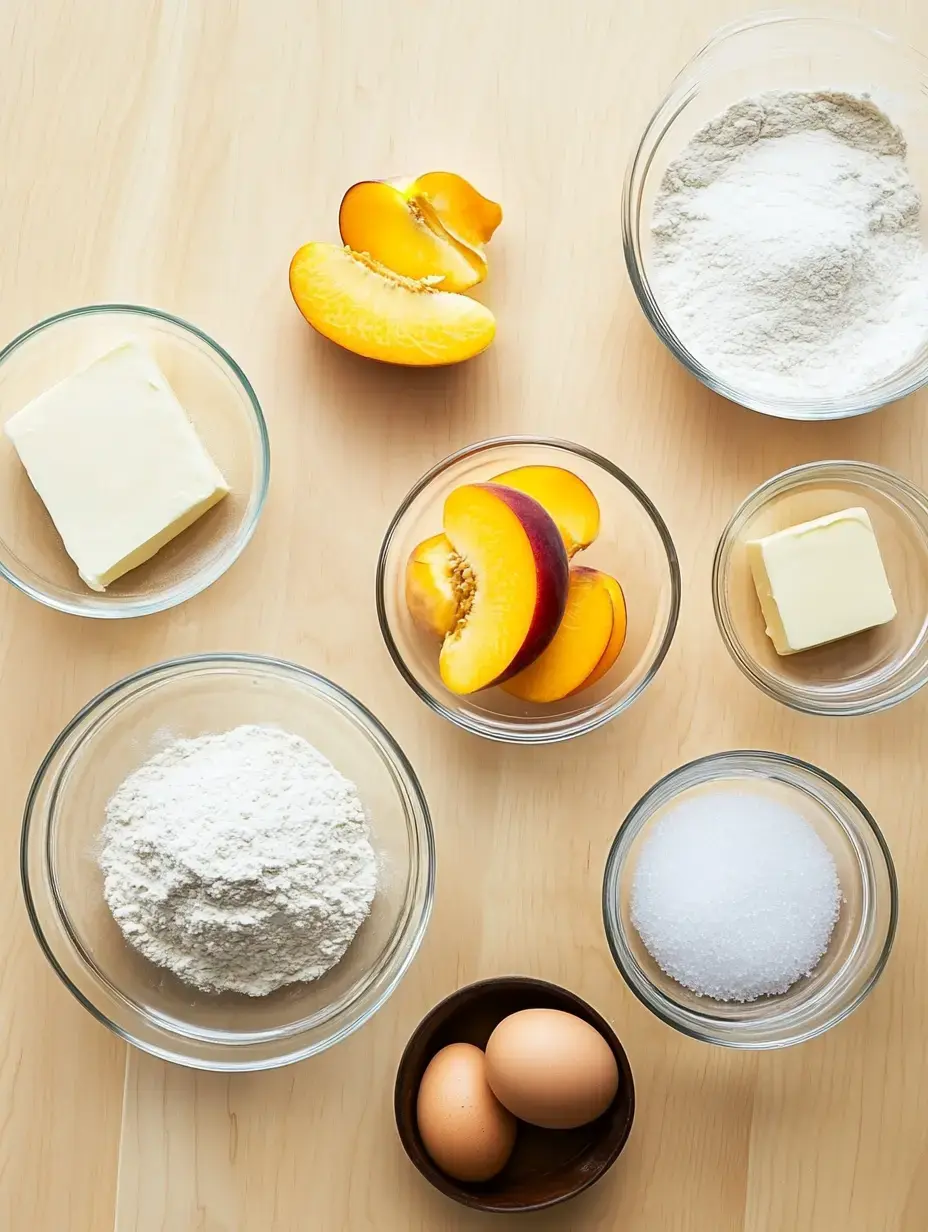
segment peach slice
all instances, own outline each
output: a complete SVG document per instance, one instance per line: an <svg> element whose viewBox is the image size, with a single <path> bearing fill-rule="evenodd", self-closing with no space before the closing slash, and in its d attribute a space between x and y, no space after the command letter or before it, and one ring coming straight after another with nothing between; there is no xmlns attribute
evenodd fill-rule
<svg viewBox="0 0 928 1232"><path fill-rule="evenodd" d="M339 227L343 242L353 250L367 254L396 273L415 279L433 279L446 291L464 291L486 278L487 264L483 248L503 216L499 206L480 195L465 179L452 173L433 172L414 180L366 181L353 185L343 197L339 213Z"/></svg>
<svg viewBox="0 0 928 1232"><path fill-rule="evenodd" d="M460 569L455 573L455 552L446 535L439 533L420 543L410 556L406 569L406 603L413 620L426 631L442 638L453 629L457 619L458 604L455 595L464 580Z"/></svg>
<svg viewBox="0 0 928 1232"><path fill-rule="evenodd" d="M511 487L532 496L548 511L562 534L569 558L590 545L597 537L600 527L600 510L596 497L584 481L570 471L559 467L544 465L532 465L511 470L495 477L491 482Z"/></svg>
<svg viewBox="0 0 928 1232"><path fill-rule="evenodd" d="M429 172L419 177L411 186L414 193L423 197L431 204L444 227L455 239L473 249L480 249L489 241L502 220L502 209L497 203L483 196L464 178L454 172Z"/></svg>
<svg viewBox="0 0 928 1232"><path fill-rule="evenodd" d="M466 484L452 491L444 505L444 535L426 541L413 552L407 571L407 601L410 611L437 634L444 624L444 610L434 596L446 594L447 561L437 540L446 537L452 548L450 575L455 610L453 626L445 635L439 658L440 678L453 693L468 694L501 682L530 664L554 638L564 612L569 584L569 568L563 542L552 519L535 500L514 490L485 484Z"/></svg>
<svg viewBox="0 0 928 1232"><path fill-rule="evenodd" d="M358 355L390 363L413 366L435 366L459 362L475 356L489 345L495 334L495 317L485 306L468 297L436 290L427 284L397 275L368 257L331 244L309 243L298 250L290 264L290 290L299 309L311 326L328 339Z"/></svg>
<svg viewBox="0 0 928 1232"><path fill-rule="evenodd" d="M597 669L611 642L614 625L613 601L609 588L603 583L604 575L595 570L577 567L571 570L569 589L565 613L555 636L542 654L528 667L503 685L505 691L524 701L542 703L558 701L581 688Z"/></svg>
<svg viewBox="0 0 928 1232"><path fill-rule="evenodd" d="M342 201L339 214L339 227L342 240L352 250L365 253L397 273L415 279L433 279L444 291L463 292L486 278L487 264L482 252L473 251L454 239L442 226L428 201L410 198L392 183L367 181L356 184L349 189Z"/></svg>
<svg viewBox="0 0 928 1232"><path fill-rule="evenodd" d="M624 646L627 633L627 609L623 589L615 578L607 574L599 573L602 585L608 590L612 602L614 619L612 633L608 644L599 662L593 671L582 683L577 691L588 688L603 678L616 662Z"/></svg>

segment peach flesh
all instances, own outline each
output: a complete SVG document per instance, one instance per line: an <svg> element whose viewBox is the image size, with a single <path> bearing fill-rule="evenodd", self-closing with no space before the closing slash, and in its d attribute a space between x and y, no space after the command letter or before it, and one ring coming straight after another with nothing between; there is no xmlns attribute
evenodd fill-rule
<svg viewBox="0 0 928 1232"><path fill-rule="evenodd" d="M505 681L533 662L555 636L566 606L570 572L563 541L552 519L537 501L513 489L489 484L472 484L455 489L445 501L443 529L472 581L455 627L444 640L439 663L442 680L453 693L468 694Z"/></svg>
<svg viewBox="0 0 928 1232"><path fill-rule="evenodd" d="M555 636L542 654L527 668L504 685L505 691L522 700L537 703L548 703L558 701L581 688L599 664L611 639L614 622L612 599L598 572L590 569L571 570L569 592L564 616Z"/></svg>
<svg viewBox="0 0 928 1232"><path fill-rule="evenodd" d="M442 225L452 237L473 250L481 251L502 221L502 209L497 203L483 196L464 178L454 173L438 171L426 173L418 178L412 185L404 187L407 194L421 195L430 203Z"/></svg>
<svg viewBox="0 0 928 1232"><path fill-rule="evenodd" d="M546 509L557 525L563 537L569 558L591 544L597 537L600 527L600 510L596 498L586 483L573 473L563 468L546 465L529 465L512 470L495 477L492 482L512 487L534 498Z"/></svg>
<svg viewBox="0 0 928 1232"><path fill-rule="evenodd" d="M612 603L614 616L612 635L599 663L587 679L581 684L576 692L590 687L603 678L616 662L624 646L627 633L627 611L623 589L616 579L606 574L599 574L602 584L609 592Z"/></svg>
<svg viewBox="0 0 928 1232"><path fill-rule="evenodd" d="M432 289L428 284L397 275L368 257L331 244L309 243L298 250L291 263L289 276L291 292L302 315L316 331L343 348L367 358L407 366L437 366L460 362L476 355L489 346L495 334L495 318L486 307L470 297Z"/></svg>
<svg viewBox="0 0 928 1232"><path fill-rule="evenodd" d="M458 604L456 596L455 575L456 558L451 543L444 534L437 534L419 544L414 550L407 563L405 594L407 607L415 623L428 632L443 638L453 629L458 617Z"/></svg>
<svg viewBox="0 0 928 1232"><path fill-rule="evenodd" d="M367 254L396 273L415 279L433 278L442 290L457 292L469 289L486 277L486 261L481 252L475 252L454 239L444 228L427 200L410 197L395 185L382 181L366 181L353 185L344 196L339 210L339 227L342 240L350 249Z"/></svg>

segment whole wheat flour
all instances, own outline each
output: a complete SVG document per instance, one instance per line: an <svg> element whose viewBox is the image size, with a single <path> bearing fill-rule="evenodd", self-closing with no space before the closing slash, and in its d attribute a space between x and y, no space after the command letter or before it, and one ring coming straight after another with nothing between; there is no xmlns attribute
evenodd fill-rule
<svg viewBox="0 0 928 1232"><path fill-rule="evenodd" d="M664 314L690 352L711 371L737 387L773 397L840 396L862 391L898 373L928 342L928 259L920 235L920 197L905 162L906 146L902 133L868 97L826 92L778 92L741 100L702 128L666 170L653 210L654 289Z"/></svg>
<svg viewBox="0 0 928 1232"><path fill-rule="evenodd" d="M222 734L177 740L123 781L107 805L100 858L106 902L128 942L151 961L201 989L261 996L291 982L316 980L341 959L370 910L376 887L376 863L358 790L304 739L272 727L242 726Z"/></svg>

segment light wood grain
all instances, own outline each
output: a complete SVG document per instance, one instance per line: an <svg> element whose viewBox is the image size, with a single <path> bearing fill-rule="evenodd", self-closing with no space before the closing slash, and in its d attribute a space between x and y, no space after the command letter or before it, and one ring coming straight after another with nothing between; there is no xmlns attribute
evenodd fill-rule
<svg viewBox="0 0 928 1232"><path fill-rule="evenodd" d="M924 396L854 422L807 427L770 422L721 402L675 367L641 317L623 270L618 221L621 178L631 147L665 84L715 25L763 6L735 0L432 0L5 0L0 7L0 154L0 335L5 338L53 310L104 298L149 302L193 319L230 349L251 377L268 413L274 454L271 498L254 544L213 590L175 612L113 629L47 612L5 586L0 592L0 703L4 725L0 948L0 1227L18 1232L473 1232L501 1224L452 1206L426 1187L404 1158L391 1125L391 1081L402 1046L421 1014L456 985L491 973L524 972L559 980L593 1001L618 1026L636 1074L640 1107L630 1145L609 1178L572 1206L519 1223L534 1232L924 1232L928 1222L928 836L923 817L925 695L881 718L838 723L793 716L757 694L729 662L712 624L707 578L716 535L736 500L786 464L833 455L876 459L928 484ZM437 910L419 958L396 995L368 1027L328 1055L265 1077L195 1075L127 1051L77 1006L41 959L19 901L17 851L21 807L31 774L56 730L86 698L121 674L164 656L222 647L289 656L331 676L373 707L411 755L433 807L439 857ZM374 562L385 523L412 480L447 451L484 436L514 430L570 436L608 454L639 479L665 513L681 554L686 590L679 636L658 681L630 714L580 743L535 752L499 748L464 736L425 711L394 672L379 638L372 599ZM697 1045L660 1026L625 990L606 951L598 909L602 867L613 832L632 802L662 773L696 754L746 744L793 752L825 765L864 797L882 824L897 857L904 909L894 958L877 992L853 1018L825 1038L781 1055L741 1056ZM356 361L310 335L288 298L288 257L306 239L335 239L338 200L353 180L435 168L459 169L506 208L485 293L499 317L499 339L488 355L458 370L409 375ZM928 19L917 0L838 4L928 47Z"/></svg>

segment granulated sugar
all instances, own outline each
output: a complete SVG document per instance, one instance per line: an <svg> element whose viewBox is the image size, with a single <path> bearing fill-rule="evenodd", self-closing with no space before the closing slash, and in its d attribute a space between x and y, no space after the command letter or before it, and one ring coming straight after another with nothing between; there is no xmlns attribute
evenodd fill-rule
<svg viewBox="0 0 928 1232"><path fill-rule="evenodd" d="M762 996L786 992L797 980L811 973L827 949L838 915L842 896L834 861L824 842L804 817L773 799L743 791L723 791L686 798L656 822L642 846L631 893L631 919L650 954L665 973L695 993L726 1001L747 1002Z"/></svg>

